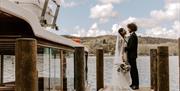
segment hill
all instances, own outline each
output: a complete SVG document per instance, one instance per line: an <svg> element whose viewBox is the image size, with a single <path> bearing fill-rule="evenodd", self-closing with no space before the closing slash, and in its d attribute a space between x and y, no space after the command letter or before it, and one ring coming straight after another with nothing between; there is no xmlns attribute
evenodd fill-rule
<svg viewBox="0 0 180 91"><path fill-rule="evenodd" d="M95 54L96 49L102 47L100 48L104 48L105 52L106 53L110 55L113 55L114 53L116 40L116 36L112 35L108 35L93 37L77 37L66 35L63 36L71 39L80 39L82 44L86 46L89 50L90 48L89 53L91 54ZM172 55L177 55L178 53L178 51L176 50L178 47L177 40L173 39L160 38L148 37L144 37L138 36L139 43L138 48L138 54L141 55L149 55L149 53L150 49L155 48L157 48L157 46L169 46L169 54Z"/></svg>

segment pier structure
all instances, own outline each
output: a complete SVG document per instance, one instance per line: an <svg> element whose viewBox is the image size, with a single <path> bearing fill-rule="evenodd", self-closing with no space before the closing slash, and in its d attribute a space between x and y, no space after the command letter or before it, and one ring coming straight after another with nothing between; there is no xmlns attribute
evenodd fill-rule
<svg viewBox="0 0 180 91"><path fill-rule="evenodd" d="M157 49L151 49L150 52L150 63L151 85L150 87L140 87L140 89L135 91L170 91L169 70L169 51L168 46L158 46ZM105 72L103 71L98 71L100 72L96 74L97 76L97 91L113 91L112 88L113 87L107 86L103 86L104 82L99 79L105 79L102 77L104 77L102 72ZM98 59L97 62L99 62L99 60L100 59L104 59L103 58L99 58L99 57L104 57L102 56L103 54L103 49L99 49L100 52L101 50L101 53L97 52L97 56L96 56L97 58L95 59ZM103 67L103 62L100 63L102 63L101 65L97 65L97 69L95 70L100 70L98 69L104 70ZM180 61L180 39L178 39L179 51L179 63ZM101 87L103 88L98 88ZM102 61L104 60L102 60L100 60Z"/></svg>

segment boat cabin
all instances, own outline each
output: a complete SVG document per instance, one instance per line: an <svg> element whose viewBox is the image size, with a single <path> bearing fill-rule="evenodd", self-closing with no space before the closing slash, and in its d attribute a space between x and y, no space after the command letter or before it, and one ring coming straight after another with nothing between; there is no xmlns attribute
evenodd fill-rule
<svg viewBox="0 0 180 91"><path fill-rule="evenodd" d="M83 45L82 45L64 37L53 33L48 30L47 31L47 27L51 27L51 31L56 31L57 27L56 22L60 5L59 0L0 0L0 91L60 91L73 91L75 88L75 80L76 73L78 69L76 69L74 61L76 57L75 56L76 49L80 48L82 53L81 55L85 56L86 50ZM55 11L53 12L52 8L49 5L50 2L54 4ZM83 61L84 61L84 57L81 57ZM84 63L83 65L80 67L84 67Z"/></svg>

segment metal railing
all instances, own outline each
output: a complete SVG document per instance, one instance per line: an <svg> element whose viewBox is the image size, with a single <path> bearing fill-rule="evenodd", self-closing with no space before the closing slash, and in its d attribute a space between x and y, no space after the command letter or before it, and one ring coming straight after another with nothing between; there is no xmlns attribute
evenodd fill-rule
<svg viewBox="0 0 180 91"><path fill-rule="evenodd" d="M42 26L50 26L50 27L55 29L58 30L58 25L57 27L56 23L58 16L60 8L60 0L45 0L43 8L41 15L41 17L40 22ZM56 8L53 20L52 24L47 24L47 22L45 18L46 11L48 7L49 1L53 1L56 6ZM39 0L38 1L39 3Z"/></svg>

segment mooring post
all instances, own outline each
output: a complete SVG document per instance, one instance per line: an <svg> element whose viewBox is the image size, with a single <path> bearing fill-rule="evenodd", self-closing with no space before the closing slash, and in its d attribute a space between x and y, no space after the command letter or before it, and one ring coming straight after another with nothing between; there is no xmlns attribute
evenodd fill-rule
<svg viewBox="0 0 180 91"><path fill-rule="evenodd" d="M85 71L84 62L84 58L85 54L84 56L85 50L84 52L84 47L77 47L75 48L74 57L74 80L75 90L78 91L85 91Z"/></svg>
<svg viewBox="0 0 180 91"><path fill-rule="evenodd" d="M178 39L179 51L179 75L180 73L180 38ZM180 74L179 76L179 90L180 88Z"/></svg>
<svg viewBox="0 0 180 91"><path fill-rule="evenodd" d="M0 85L4 84L3 83L3 77L4 65L4 56L5 55L1 54L1 61L0 59L1 62L0 67L1 65L0 69L1 73L0 71Z"/></svg>
<svg viewBox="0 0 180 91"><path fill-rule="evenodd" d="M35 39L29 38L20 38L16 40L16 47L15 51L16 59L16 67L15 71L16 75L16 80L15 84L16 84L15 90L18 91L38 91L38 78L36 66L37 54L37 43Z"/></svg>
<svg viewBox="0 0 180 91"><path fill-rule="evenodd" d="M169 53L168 48L167 46L159 46L158 49L158 55L157 59L158 59L157 65L158 73L157 72L158 78L157 76L158 82L158 91L169 91L169 55L168 51Z"/></svg>
<svg viewBox="0 0 180 91"><path fill-rule="evenodd" d="M88 52L86 52L85 55L85 80L88 81Z"/></svg>
<svg viewBox="0 0 180 91"><path fill-rule="evenodd" d="M65 55L63 50L60 50L60 62L61 66L60 71L61 69L61 75L60 73L61 77L61 88L63 91L67 91L67 83L66 70L66 60Z"/></svg>
<svg viewBox="0 0 180 91"><path fill-rule="evenodd" d="M154 89L154 91L157 91L157 49L151 49L150 52L150 59L151 67L150 65L151 71L151 89Z"/></svg>
<svg viewBox="0 0 180 91"><path fill-rule="evenodd" d="M103 63L104 59L104 53L103 49L97 49L96 52L96 77L97 81L96 79L97 83L97 91L102 88L104 88L104 61Z"/></svg>

